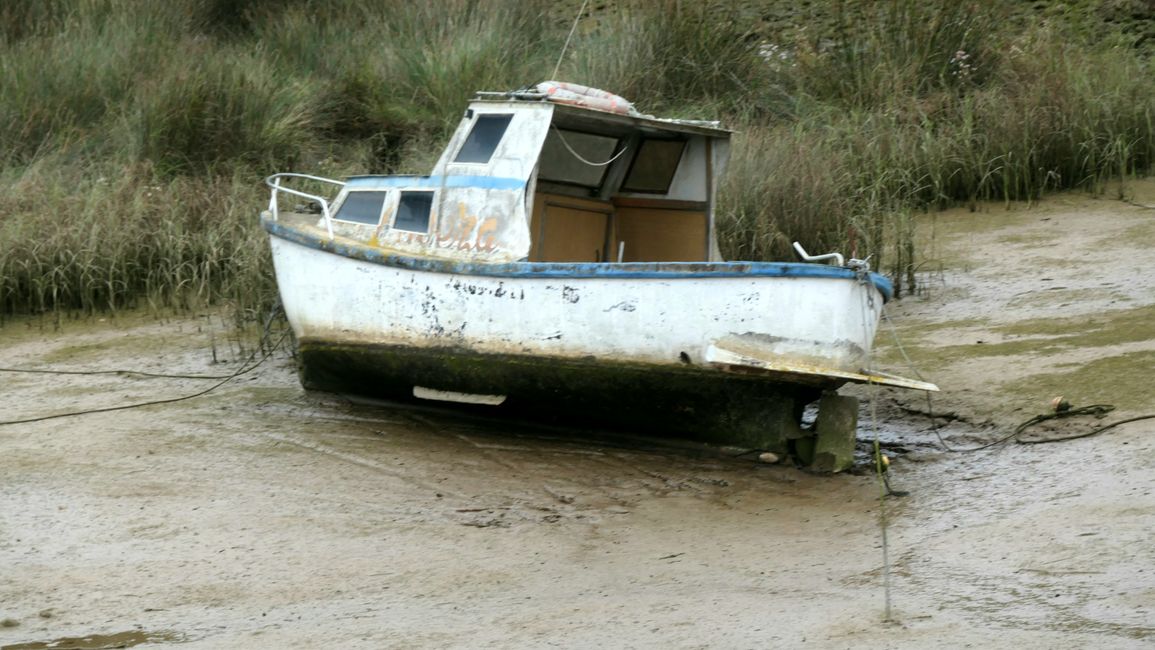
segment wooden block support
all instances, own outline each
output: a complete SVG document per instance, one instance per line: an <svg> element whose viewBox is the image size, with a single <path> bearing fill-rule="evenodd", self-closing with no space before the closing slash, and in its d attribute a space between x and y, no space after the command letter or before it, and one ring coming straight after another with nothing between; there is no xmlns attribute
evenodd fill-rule
<svg viewBox="0 0 1155 650"><path fill-rule="evenodd" d="M814 459L811 468L817 471L830 472L839 472L853 467L858 414L858 398L837 395L831 391L823 395L820 401L816 425L816 439L814 451Z"/></svg>

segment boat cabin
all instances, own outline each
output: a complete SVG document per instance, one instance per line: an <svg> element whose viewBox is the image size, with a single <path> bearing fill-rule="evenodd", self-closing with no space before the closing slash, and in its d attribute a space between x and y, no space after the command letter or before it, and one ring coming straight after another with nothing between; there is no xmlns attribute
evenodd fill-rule
<svg viewBox="0 0 1155 650"><path fill-rule="evenodd" d="M660 119L625 110L616 112L556 101L543 93L482 93L470 105L430 176L361 176L348 179L333 203L331 225L338 234L405 254L496 263L521 261L564 263L669 262L720 261L714 234L714 195L729 152L729 133L713 123Z"/></svg>

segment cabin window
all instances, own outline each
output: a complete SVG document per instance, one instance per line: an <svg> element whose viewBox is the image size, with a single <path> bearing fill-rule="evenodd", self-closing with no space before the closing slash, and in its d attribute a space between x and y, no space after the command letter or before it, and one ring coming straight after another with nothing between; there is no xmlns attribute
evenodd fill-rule
<svg viewBox="0 0 1155 650"><path fill-rule="evenodd" d="M622 190L632 192L667 194L680 161L685 147L685 141L679 140L644 139L641 143L637 154L622 186Z"/></svg>
<svg viewBox="0 0 1155 650"><path fill-rule="evenodd" d="M580 186L593 189L600 186L619 143L617 138L552 128L545 141L540 159L539 179L554 182Z"/></svg>
<svg viewBox="0 0 1155 650"><path fill-rule="evenodd" d="M455 163L477 163L484 164L489 162L508 127L512 118L512 114L482 114L477 117L469 134L454 160Z"/></svg>
<svg viewBox="0 0 1155 650"><path fill-rule="evenodd" d="M373 225L379 224L387 192L381 191L349 191L335 215L335 219L342 221Z"/></svg>
<svg viewBox="0 0 1155 650"><path fill-rule="evenodd" d="M400 230L423 233L428 232L433 196L433 192L423 191L403 191L401 195L395 219L392 228Z"/></svg>

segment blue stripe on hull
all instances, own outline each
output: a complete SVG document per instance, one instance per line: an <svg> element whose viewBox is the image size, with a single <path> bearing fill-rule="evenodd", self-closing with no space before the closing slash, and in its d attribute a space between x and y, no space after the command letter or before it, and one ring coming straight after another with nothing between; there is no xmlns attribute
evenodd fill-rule
<svg viewBox="0 0 1155 650"><path fill-rule="evenodd" d="M457 188L471 188L505 190L518 190L524 188L526 181L518 178L458 175L445 175L441 176L355 176L347 179L346 187L358 189L380 189L393 188L420 189Z"/></svg>
<svg viewBox="0 0 1155 650"><path fill-rule="evenodd" d="M602 263L554 263L532 262L490 263L439 259L410 256L345 240L340 241L311 234L262 216L262 224L271 235L311 248L375 264L426 272L508 278L578 279L587 278L612 279L651 279L664 280L694 278L821 278L851 280L858 278L856 272L850 269L817 264L764 262L664 262ZM870 281L886 301L893 297L893 286L887 278L876 273L869 273Z"/></svg>

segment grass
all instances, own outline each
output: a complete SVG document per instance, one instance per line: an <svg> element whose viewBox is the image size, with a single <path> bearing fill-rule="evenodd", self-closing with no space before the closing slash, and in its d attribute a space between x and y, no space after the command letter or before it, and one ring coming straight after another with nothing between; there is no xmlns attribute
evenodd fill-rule
<svg viewBox="0 0 1155 650"><path fill-rule="evenodd" d="M564 79L596 87L611 88L614 92L637 102L644 111L677 117L700 118L704 116L749 112L762 114L774 109L774 89L767 85L766 66L752 40L753 34L736 5L688 2L677 0L632 0L612 4L600 14L589 29L574 40L560 67Z"/></svg>
<svg viewBox="0 0 1155 650"><path fill-rule="evenodd" d="M259 179L276 170L346 173L427 171L473 90L517 88L552 76L579 2L447 0L439 3L273 0L8 0L0 6L0 184L7 200L0 207L0 315L74 310L84 313L144 305L157 310L213 304L230 304L242 320L266 310L275 298L268 256L255 216L266 200ZM719 118L738 131L718 205L722 253L732 259L793 259L792 240L815 252L840 251L870 260L894 279L900 294L913 291L920 276L912 225L918 212L988 200L1031 201L1052 190L1078 187L1101 193L1118 180L1148 171L1155 157L1155 83L1144 25L1101 3L829 0L800 7L777 0L728 4L618 0L590 9L560 62L559 78L609 89L635 101L643 111L678 117Z"/></svg>
<svg viewBox="0 0 1155 650"><path fill-rule="evenodd" d="M0 209L0 238L9 243L0 250L0 314L45 312L66 308L88 313L138 306L188 308L216 302L232 303L241 313L271 303L276 296L265 271L269 268L267 245L257 230L246 225L252 220L252 207L264 200L265 193L248 175L166 178L145 167L91 166L81 173L45 160L24 170L16 179L5 178L14 199Z"/></svg>

